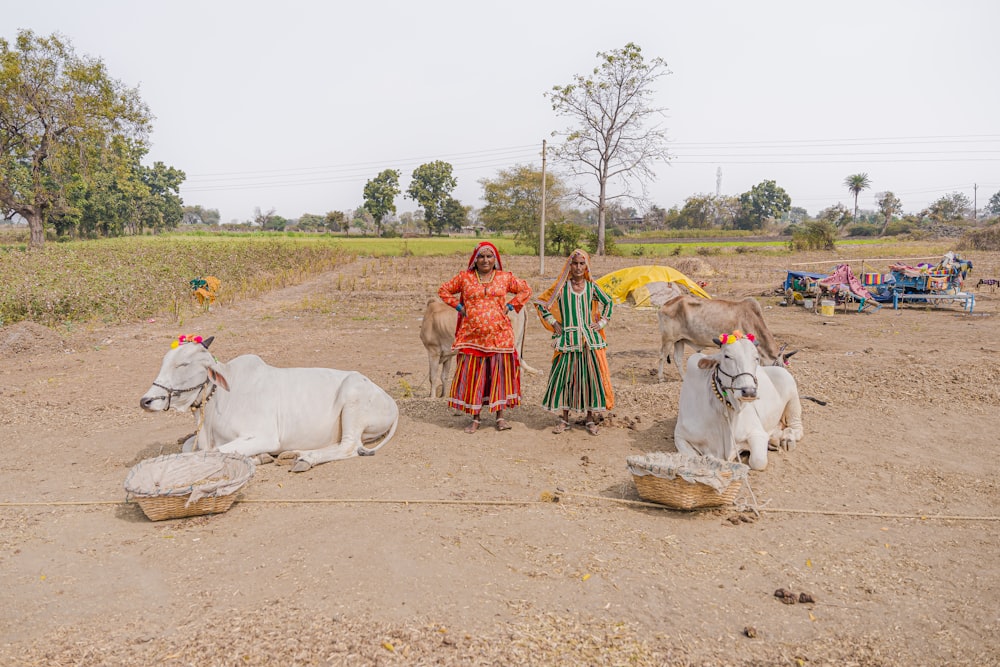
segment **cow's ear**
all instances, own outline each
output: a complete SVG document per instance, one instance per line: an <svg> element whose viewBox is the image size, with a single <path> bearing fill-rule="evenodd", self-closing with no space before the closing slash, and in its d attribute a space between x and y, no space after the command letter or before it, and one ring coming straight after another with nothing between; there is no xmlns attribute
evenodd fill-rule
<svg viewBox="0 0 1000 667"><path fill-rule="evenodd" d="M211 381L225 390L229 391L228 383L225 377L214 367L210 366L207 370L209 378Z"/></svg>
<svg viewBox="0 0 1000 667"><path fill-rule="evenodd" d="M207 350L214 339L214 336L212 336L200 342Z"/></svg>
<svg viewBox="0 0 1000 667"><path fill-rule="evenodd" d="M718 359L711 357L706 356L701 359L699 359L697 365L699 369L706 370L712 369L718 366Z"/></svg>

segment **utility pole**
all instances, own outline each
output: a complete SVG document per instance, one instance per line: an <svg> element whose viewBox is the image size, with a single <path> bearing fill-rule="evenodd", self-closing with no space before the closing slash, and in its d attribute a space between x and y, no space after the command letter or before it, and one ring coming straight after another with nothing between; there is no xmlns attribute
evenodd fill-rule
<svg viewBox="0 0 1000 667"><path fill-rule="evenodd" d="M977 192L978 186L975 182L973 187L974 191L974 221L976 224L978 220Z"/></svg>
<svg viewBox="0 0 1000 667"><path fill-rule="evenodd" d="M544 264L545 260L545 233L546 211L546 140L543 139L542 148L542 167L541 171L542 175L541 206L539 244L539 256L540 260L539 269L539 276L545 276L545 270Z"/></svg>

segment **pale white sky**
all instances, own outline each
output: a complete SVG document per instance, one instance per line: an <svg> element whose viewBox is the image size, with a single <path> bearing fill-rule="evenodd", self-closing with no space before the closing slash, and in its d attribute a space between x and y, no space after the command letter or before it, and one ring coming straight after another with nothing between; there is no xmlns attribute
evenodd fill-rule
<svg viewBox="0 0 1000 667"><path fill-rule="evenodd" d="M663 57L673 74L660 79L655 102L668 110L663 122L675 158L650 186L650 202L666 209L697 193L715 193L720 167L722 194L738 194L769 178L812 214L838 202L854 206L843 180L850 174L867 172L873 186L858 199L861 208L875 208L875 193L892 190L912 213L945 194L962 191L982 205L1000 189L1000 38L1000 3L995 0L909 1L861 0L821 1L513 0L486 3L467 0L328 2L237 0L174 0L165 4L124 0L0 0L0 35L11 41L20 28L68 37L77 52L101 58L114 78L137 88L155 116L148 163L162 161L187 173L181 194L186 204L219 209L223 221L250 219L256 206L288 218L354 208L363 202L363 185L385 168L399 169L404 192L414 167L436 159L451 163L459 183L454 195L466 205L482 206L480 181L516 164L540 164L541 141L565 126L543 94L598 65L596 54L636 42L647 58ZM402 194L395 202L400 213L417 208Z"/></svg>

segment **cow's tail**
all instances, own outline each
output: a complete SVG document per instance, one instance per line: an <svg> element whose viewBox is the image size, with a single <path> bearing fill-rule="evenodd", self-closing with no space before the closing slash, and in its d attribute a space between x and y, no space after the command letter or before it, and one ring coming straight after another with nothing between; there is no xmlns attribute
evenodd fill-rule
<svg viewBox="0 0 1000 667"><path fill-rule="evenodd" d="M827 402L811 396L801 396L802 399L808 400L813 402L819 405L823 406L827 405Z"/></svg>
<svg viewBox="0 0 1000 667"><path fill-rule="evenodd" d="M370 456L375 454L379 449L390 441L395 433L399 423L400 413L397 405L397 409L395 418L387 433L381 439L376 446L370 448L365 446L363 443L358 447L357 452L358 456Z"/></svg>
<svg viewBox="0 0 1000 667"><path fill-rule="evenodd" d="M521 369L530 374L538 374L541 372L537 369L536 369L525 362L522 357L520 363Z"/></svg>

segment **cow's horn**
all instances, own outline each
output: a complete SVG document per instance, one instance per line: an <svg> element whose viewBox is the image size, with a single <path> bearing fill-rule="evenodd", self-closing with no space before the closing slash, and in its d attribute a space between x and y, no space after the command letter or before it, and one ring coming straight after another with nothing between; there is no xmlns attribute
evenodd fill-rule
<svg viewBox="0 0 1000 667"><path fill-rule="evenodd" d="M723 344L720 338L712 338L713 342L719 347L721 348Z"/></svg>
<svg viewBox="0 0 1000 667"><path fill-rule="evenodd" d="M783 359L787 362L787 360L798 352L800 350L793 350L793 351L786 353L782 355Z"/></svg>
<svg viewBox="0 0 1000 667"><path fill-rule="evenodd" d="M208 348L214 339L214 335L205 339L200 343L207 349Z"/></svg>

